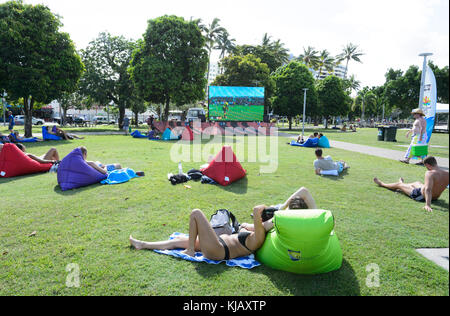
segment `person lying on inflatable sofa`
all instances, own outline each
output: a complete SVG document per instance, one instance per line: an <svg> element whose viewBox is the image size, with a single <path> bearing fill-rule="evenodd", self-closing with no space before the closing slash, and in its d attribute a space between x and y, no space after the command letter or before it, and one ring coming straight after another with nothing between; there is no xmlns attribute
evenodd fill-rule
<svg viewBox="0 0 450 316"><path fill-rule="evenodd" d="M117 164L114 164L104 165L100 162L87 161L87 151L86 147L80 147L80 149L82 153L83 158L89 166L103 174L107 174L110 170L111 171L118 169L122 169L121 165L116 163Z"/></svg>
<svg viewBox="0 0 450 316"><path fill-rule="evenodd" d="M52 148L45 154L41 156L37 156L26 152L26 147L22 144L17 142L16 146L29 157L34 160L42 164L46 164L50 163L55 164L59 162L60 160L58 152L56 148Z"/></svg>
<svg viewBox="0 0 450 316"><path fill-rule="evenodd" d="M81 137L75 134L69 133L66 132L59 128L54 125L52 126L48 126L47 128L47 132L50 134L61 137L62 138L65 140L80 139L84 139L84 137Z"/></svg>
<svg viewBox="0 0 450 316"><path fill-rule="evenodd" d="M304 143L309 139L318 138L320 138L318 132L314 132L316 133L310 135L306 140L304 140L302 135L298 135L300 136L297 138L297 143L303 144Z"/></svg>
<svg viewBox="0 0 450 316"><path fill-rule="evenodd" d="M21 137L19 133L20 132L14 131L14 135L16 140L19 141L24 141L29 140L31 139L36 141L37 142L42 142L45 140L41 139L40 139L36 137L32 138L29 138Z"/></svg>
<svg viewBox="0 0 450 316"><path fill-rule="evenodd" d="M281 206L268 208L266 205L256 206L253 210L253 214L254 224L245 223L241 225L240 230L238 234L217 236L208 220L202 211L198 210L193 210L190 216L189 233L189 237L181 237L166 241L152 242L139 241L130 236L129 239L131 246L138 250L146 249L151 250L159 250L186 249L184 253L192 257L195 256L195 251L201 251L205 257L211 260L227 260L250 255L255 252L264 244L266 233L273 228L272 219L275 211L287 209L315 209L316 205L314 200L309 192L306 188L302 188L295 193Z"/></svg>

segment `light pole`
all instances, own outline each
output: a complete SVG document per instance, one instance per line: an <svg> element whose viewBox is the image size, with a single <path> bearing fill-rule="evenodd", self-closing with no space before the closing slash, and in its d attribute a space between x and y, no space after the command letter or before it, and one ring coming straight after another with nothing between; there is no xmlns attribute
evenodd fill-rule
<svg viewBox="0 0 450 316"><path fill-rule="evenodd" d="M425 78L426 74L427 66L427 57L434 55L431 53L421 53L423 54L419 54L419 56L424 57L423 64L422 74L421 78L420 93L419 104L419 108L422 108L423 103L424 89Z"/></svg>
<svg viewBox="0 0 450 316"><path fill-rule="evenodd" d="M304 99L303 114L303 118L302 122L303 120L302 134L302 138L304 137L305 123L306 107L307 93L308 89L306 88L302 89L304 90Z"/></svg>

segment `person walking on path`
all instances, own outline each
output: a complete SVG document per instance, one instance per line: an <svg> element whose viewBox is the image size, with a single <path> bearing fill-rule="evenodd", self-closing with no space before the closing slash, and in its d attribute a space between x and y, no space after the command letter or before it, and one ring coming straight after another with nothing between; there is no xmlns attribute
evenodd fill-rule
<svg viewBox="0 0 450 316"><path fill-rule="evenodd" d="M426 145L428 139L426 130L427 124L424 112L420 109L416 109L412 111L412 113L415 119L412 129L407 132L406 136L408 139L412 133L411 139L411 143L405 155L404 159L399 161L404 163L409 164L411 158L415 159L420 157L421 161L417 165L424 165L423 159L426 158L423 156L419 157L415 157L411 155L411 150L414 145Z"/></svg>

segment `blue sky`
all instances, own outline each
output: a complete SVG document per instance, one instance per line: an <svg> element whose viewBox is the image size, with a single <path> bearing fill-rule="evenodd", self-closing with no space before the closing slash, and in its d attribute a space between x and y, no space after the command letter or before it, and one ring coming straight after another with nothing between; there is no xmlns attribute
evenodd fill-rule
<svg viewBox="0 0 450 316"><path fill-rule="evenodd" d="M107 31L114 35L122 35L128 38L139 39L146 30L147 20L166 14L173 14L187 18L193 17L202 19L204 23L209 23L216 17L221 18L221 25L225 27L238 44L258 44L266 32L275 39L280 39L295 56L301 53L303 47L312 46L319 50L326 49L334 55L339 54L343 46L350 42L358 44L365 53L363 64L351 63L349 67L349 73L354 74L363 85L380 85L384 83L384 75L389 67L406 70L408 66L414 64L421 67L422 61L418 54L424 52L435 53L431 58L440 68L449 64L449 0L318 0L314 1L292 0L229 0L225 1L209 0L166 0L162 1L128 0L27 0L23 2L33 4L42 3L46 5L55 13L60 15L64 24L63 30L69 33L78 48L83 48L101 32Z"/></svg>

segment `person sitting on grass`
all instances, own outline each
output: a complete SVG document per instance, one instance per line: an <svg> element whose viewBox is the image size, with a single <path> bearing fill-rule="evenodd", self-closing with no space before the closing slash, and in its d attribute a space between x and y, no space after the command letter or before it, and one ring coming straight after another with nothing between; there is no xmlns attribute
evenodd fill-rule
<svg viewBox="0 0 450 316"><path fill-rule="evenodd" d="M60 160L59 154L56 148L52 148L45 154L41 156L37 156L26 152L26 147L22 144L17 142L16 146L30 158L40 163L41 164L49 164L47 163L57 164Z"/></svg>
<svg viewBox="0 0 450 316"><path fill-rule="evenodd" d="M69 133L59 128L55 125L51 126L48 126L47 129L48 133L53 135L58 136L64 139L64 140L83 139L85 138L83 137L81 137L75 134Z"/></svg>
<svg viewBox="0 0 450 316"><path fill-rule="evenodd" d="M121 165L119 164L114 164L104 165L100 162L87 161L87 151L86 147L82 146L80 149L82 153L83 158L89 166L103 174L109 174L107 173L118 169L122 169Z"/></svg>
<svg viewBox="0 0 450 316"><path fill-rule="evenodd" d="M350 125L349 128L350 131L353 132L357 132L356 127L356 125Z"/></svg>
<svg viewBox="0 0 450 316"><path fill-rule="evenodd" d="M424 209L431 213L432 211L431 203L439 198L449 184L449 173L443 170L438 167L436 159L429 155L424 161L424 164L427 170L425 174L425 183L418 182L410 183L405 183L403 178L400 178L398 183L385 184L376 177L373 179L375 183L381 187L394 191L399 191L410 197L412 199L419 202L425 202Z"/></svg>
<svg viewBox="0 0 450 316"><path fill-rule="evenodd" d="M304 143L309 139L318 138L319 138L319 134L320 133L316 132L315 133L310 135L306 140L304 140L302 135L298 135L300 136L297 138L297 143L303 144Z"/></svg>
<svg viewBox="0 0 450 316"><path fill-rule="evenodd" d="M347 126L345 123L341 129L341 132L346 132L347 130Z"/></svg>
<svg viewBox="0 0 450 316"><path fill-rule="evenodd" d="M323 150L319 148L320 149L316 149L315 154L317 159L313 162L314 166L316 175L321 175L323 170L324 171L331 171L335 170L339 173L340 173L349 168L349 165L344 161L333 161L333 159L329 156L323 157Z"/></svg>
<svg viewBox="0 0 450 316"><path fill-rule="evenodd" d="M9 136L3 135L1 132L0 135L0 144L9 143L12 141L10 139Z"/></svg>
<svg viewBox="0 0 450 316"><path fill-rule="evenodd" d="M129 239L131 246L138 250L146 249L151 250L163 250L186 249L183 253L194 258L196 251L202 252L204 257L213 260L227 260L247 256L255 252L263 245L267 232L273 228L272 218L263 223L262 214L268 207L264 205L254 207L253 212L253 224L243 224L238 234L217 236L210 223L202 211L196 209L191 212L189 226L189 237L179 237L172 240L153 242L140 241L134 238L130 235ZM290 209L309 208L315 208L315 203L307 190L303 188L290 197L283 206Z"/></svg>

